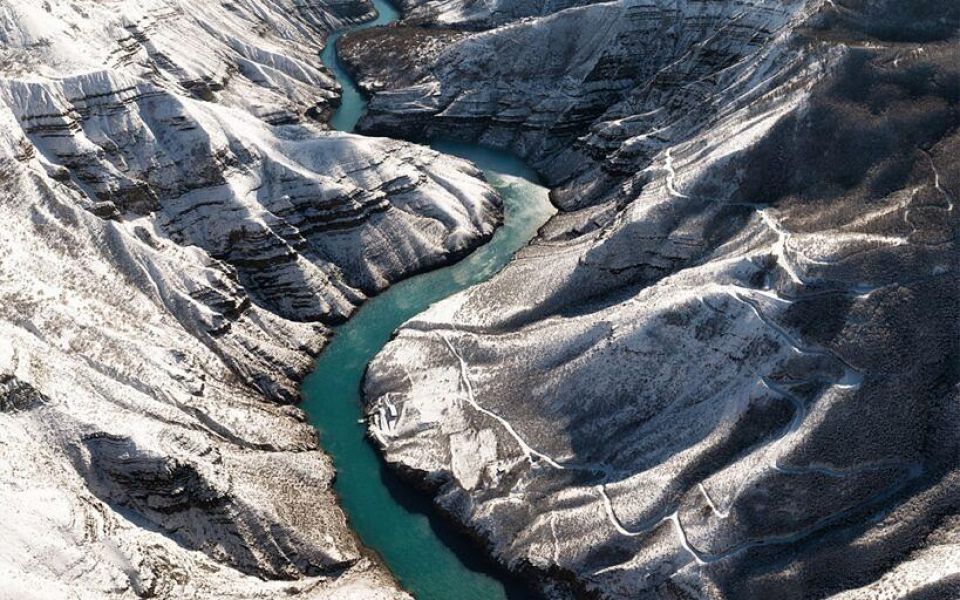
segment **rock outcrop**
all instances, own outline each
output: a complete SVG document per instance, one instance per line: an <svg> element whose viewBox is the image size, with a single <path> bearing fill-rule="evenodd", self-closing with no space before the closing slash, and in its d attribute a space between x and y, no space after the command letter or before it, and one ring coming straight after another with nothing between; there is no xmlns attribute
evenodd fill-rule
<svg viewBox="0 0 960 600"><path fill-rule="evenodd" d="M374 95L363 131L397 130L416 138L454 135L513 150L530 159L555 187L554 198L564 210L494 279L448 299L407 323L372 364L364 387L371 415L388 402L397 417L373 422L388 462L431 485L441 507L487 542L499 561L539 578L552 597L592 594L605 598L947 598L960 594L960 447L954 433L960 424L960 320L957 198L960 193L960 81L956 7L948 2L649 2L641 0L579 6L485 30L465 3L441 3L433 15L414 12L435 30L368 32L343 42L351 67ZM394 78L364 50L375 45L391 49ZM423 56L403 39L438 39Z"/></svg>
<svg viewBox="0 0 960 600"><path fill-rule="evenodd" d="M459 256L491 235L500 217L499 200L471 164L410 144L330 132L324 122L339 99L337 86L317 55L330 28L373 16L368 2L245 1L241 2L52 0L0 2L0 448L0 498L7 515L0 558L0 596L22 598L83 597L273 598L294 593L307 597L407 598L354 538L330 488L334 470L299 408L297 387L328 334L327 325L346 319L364 299L397 279Z"/></svg>

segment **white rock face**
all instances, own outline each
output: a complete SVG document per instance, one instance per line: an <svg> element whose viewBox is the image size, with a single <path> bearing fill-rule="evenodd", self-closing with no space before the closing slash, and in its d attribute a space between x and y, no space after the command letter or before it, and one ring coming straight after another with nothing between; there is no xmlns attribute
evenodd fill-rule
<svg viewBox="0 0 960 600"><path fill-rule="evenodd" d="M302 412L289 405L332 323L345 318L368 295L406 275L462 254L494 232L500 203L472 165L409 144L329 132L323 122L338 97L336 85L319 63L318 52L328 29L372 14L364 2L266 2L26 0L0 2L0 448L0 499L7 514L0 552L0 596L17 598L120 597L274 598L292 593L319 598L407 598L381 567L363 555L330 489L333 472Z"/></svg>
<svg viewBox="0 0 960 600"><path fill-rule="evenodd" d="M489 543L502 563L542 578L551 595L614 598L951 598L960 595L957 561L960 471L958 374L960 327L956 200L960 194L960 153L956 32L939 24L958 10L942 3L893 28L899 4L792 2L627 2L586 6L473 34L446 35L446 47L419 59L403 30L364 34L367 42L388 45L412 64L392 83L359 45L344 44L362 80L384 82L365 127L455 133L524 152L558 185L553 197L566 209L495 279L448 299L407 323L371 365L364 389L372 412L388 397L403 417L377 433L388 461L436 486L438 504ZM439 24L458 23L454 8Z"/></svg>

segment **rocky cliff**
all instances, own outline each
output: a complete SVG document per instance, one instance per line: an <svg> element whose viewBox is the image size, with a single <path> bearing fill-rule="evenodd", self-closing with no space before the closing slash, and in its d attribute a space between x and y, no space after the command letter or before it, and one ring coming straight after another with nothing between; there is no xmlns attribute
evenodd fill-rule
<svg viewBox="0 0 960 600"><path fill-rule="evenodd" d="M17 598L182 597L405 597L385 571L361 550L331 492L333 470L300 410L292 406L298 383L324 342L328 325L343 320L367 297L399 278L462 254L491 235L499 219L499 200L471 165L410 144L328 132L325 123L340 92L317 58L327 30L373 14L367 2L240 1L0 1L0 449L0 496L6 515L0 559L0 596Z"/></svg>
<svg viewBox="0 0 960 600"><path fill-rule="evenodd" d="M519 1L506 23L491 22L476 4L446 1L416 15L427 27L368 32L342 40L350 66L374 96L362 130L398 131L417 139L452 135L515 150L543 171L563 212L495 279L448 299L406 324L370 367L365 387L371 419L388 461L434 488L438 504L483 539L503 563L537 577L550 595L613 598L945 598L960 595L960 448L957 441L960 326L956 203L960 188L960 54L957 6L946 2L723 2L627 0L538 11ZM393 64L378 63L371 48L384 51Z"/></svg>

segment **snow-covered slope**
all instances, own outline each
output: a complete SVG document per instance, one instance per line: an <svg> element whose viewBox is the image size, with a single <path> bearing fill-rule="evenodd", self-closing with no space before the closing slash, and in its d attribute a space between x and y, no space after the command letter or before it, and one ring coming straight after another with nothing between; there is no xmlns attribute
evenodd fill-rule
<svg viewBox="0 0 960 600"><path fill-rule="evenodd" d="M477 33L426 30L417 34L441 41L421 57L403 28L345 39L353 68L376 94L364 126L373 132L393 128L420 136L459 134L526 154L557 186L553 195L564 211L496 278L437 305L408 323L370 366L366 386L371 418L388 461L434 485L439 504L486 541L504 563L540 577L556 596L593 593L604 598L951 598L960 595L958 551L960 324L956 203L960 189L960 59L953 3L781 2L623 1L579 7ZM367 49L389 47L392 61L410 65L388 71Z"/></svg>
<svg viewBox="0 0 960 600"><path fill-rule="evenodd" d="M818 61L794 49L792 31L816 10L817 2L678 2L665 5L647 0L596 3L533 19L528 19L456 40L424 60L419 57L421 43L406 45L408 59L420 69L393 69L376 59L380 51L368 38L405 39L404 30L364 33L344 39L343 50L347 63L361 75L361 84L372 90L385 80L392 87L375 95L361 128L369 132L399 131L410 137L457 136L513 150L536 165L556 186L587 170L595 178L594 159L619 148L619 156L606 165L616 180L641 170L665 144L701 127L718 112L754 102L778 86L786 92L810 79ZM406 76L412 72L421 75L414 81L391 81L389 72ZM581 206L589 200L583 189L576 190ZM605 177L592 185L611 184ZM564 206L572 201L560 194Z"/></svg>
<svg viewBox="0 0 960 600"><path fill-rule="evenodd" d="M405 598L382 568L363 555L330 491L333 470L300 410L289 405L332 323L347 317L360 302L392 281L465 252L491 234L499 218L499 201L471 164L403 143L330 132L324 122L339 92L317 57L328 29L372 14L369 3L243 0L229 3L182 0L0 1L0 460L0 498L7 516L0 539L0 597L273 597L299 592L309 597Z"/></svg>
<svg viewBox="0 0 960 600"><path fill-rule="evenodd" d="M487 0L482 2L475 0L398 0L397 4L402 8L406 23L421 23L432 26L453 27L460 29L484 29L503 24L519 19L547 15L572 7L603 2L603 0Z"/></svg>

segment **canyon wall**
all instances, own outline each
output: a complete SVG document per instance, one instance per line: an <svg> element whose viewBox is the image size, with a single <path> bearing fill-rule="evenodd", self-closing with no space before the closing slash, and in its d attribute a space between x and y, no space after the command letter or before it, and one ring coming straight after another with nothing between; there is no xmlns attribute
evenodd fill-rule
<svg viewBox="0 0 960 600"><path fill-rule="evenodd" d="M150 597L271 598L296 593L306 597L405 598L394 581L357 543L332 492L333 469L296 402L298 385L334 325L391 282L462 255L491 235L500 219L499 200L473 165L404 143L330 132L325 123L339 99L339 88L317 56L329 29L373 16L370 4L246 0L241 2L48 0L0 3L0 444L0 498L8 517L0 553L1 595L16 597Z"/></svg>

